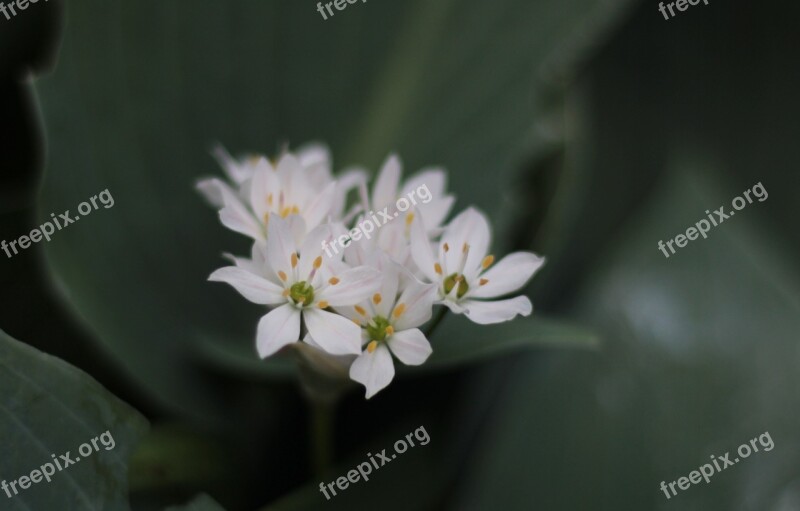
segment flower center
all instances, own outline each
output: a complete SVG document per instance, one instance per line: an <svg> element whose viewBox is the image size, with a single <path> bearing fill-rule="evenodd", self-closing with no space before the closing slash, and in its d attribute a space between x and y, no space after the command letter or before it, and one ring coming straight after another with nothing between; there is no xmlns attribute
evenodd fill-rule
<svg viewBox="0 0 800 511"><path fill-rule="evenodd" d="M444 287L445 295L448 295L453 289L457 284L458 286L456 293L457 298L462 298L468 291L469 287L463 275L461 274L453 273L444 279L443 285Z"/></svg>
<svg viewBox="0 0 800 511"><path fill-rule="evenodd" d="M367 323L366 328L370 341L383 341L393 333L393 328L390 323L389 320L381 316L374 316L371 321Z"/></svg>
<svg viewBox="0 0 800 511"><path fill-rule="evenodd" d="M305 281L295 283L291 287L289 293L290 298L298 305L309 305L313 303L314 297L314 288Z"/></svg>

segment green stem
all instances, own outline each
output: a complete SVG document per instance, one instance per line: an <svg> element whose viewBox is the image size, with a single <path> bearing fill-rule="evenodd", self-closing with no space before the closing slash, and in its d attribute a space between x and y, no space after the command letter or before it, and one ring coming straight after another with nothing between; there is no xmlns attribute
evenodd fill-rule
<svg viewBox="0 0 800 511"><path fill-rule="evenodd" d="M430 341L432 335L439 325L445 316L449 309L445 306L442 305L425 333L425 337Z"/></svg>
<svg viewBox="0 0 800 511"><path fill-rule="evenodd" d="M333 446L334 406L330 403L325 402L318 400L310 400L310 426L309 431L311 439L311 465L316 475L321 475L331 466L333 459Z"/></svg>

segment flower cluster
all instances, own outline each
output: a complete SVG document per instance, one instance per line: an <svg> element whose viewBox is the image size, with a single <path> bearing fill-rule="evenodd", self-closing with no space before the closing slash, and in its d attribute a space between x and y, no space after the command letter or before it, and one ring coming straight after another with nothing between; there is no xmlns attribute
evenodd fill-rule
<svg viewBox="0 0 800 511"><path fill-rule="evenodd" d="M496 323L531 314L532 306L528 297L494 299L521 289L545 261L529 251L512 253L496 263L489 253L491 233L486 216L470 207L445 224L455 199L446 193L446 173L438 168L425 169L401 184L401 162L391 155L382 166L370 195L365 171L351 170L334 179L330 155L325 148L313 145L294 152L284 152L275 163L260 155L235 160L221 148L216 153L228 179L205 178L196 187L218 211L223 226L253 239L251 258L227 256L234 264L214 271L209 280L228 283L249 301L270 307L258 323L256 343L258 354L264 359L299 341L348 366L350 379L365 385L367 399L388 385L395 375L393 357L407 365L421 365L433 353L430 342L419 328L431 319L434 306L442 306L479 324ZM378 211L389 220L361 240L362 225ZM357 192L356 204L346 211L349 192ZM425 200L414 201L413 190L425 190ZM338 242L342 249L330 251L330 244Z"/></svg>

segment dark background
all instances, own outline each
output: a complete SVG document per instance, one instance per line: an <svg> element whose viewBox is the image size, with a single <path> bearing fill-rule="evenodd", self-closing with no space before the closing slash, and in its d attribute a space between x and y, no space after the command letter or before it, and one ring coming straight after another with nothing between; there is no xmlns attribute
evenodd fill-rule
<svg viewBox="0 0 800 511"><path fill-rule="evenodd" d="M548 267L530 288L537 313L594 327L604 341L598 352L539 350L397 382L371 403L351 394L336 419L338 460L354 459L423 423L432 437L428 452L409 454L408 465L385 470L365 490L388 501L380 506L420 509L720 509L789 511L800 509L800 395L800 296L798 208L800 145L798 4L790 2L724 2L712 0L665 22L653 1L630 3L591 36L570 39L581 50L536 93L542 105L526 129L545 132L516 163L515 172L500 175L496 189L513 190L500 200L481 194L492 175L449 166L460 207L472 201L496 215L502 248L532 248L548 257ZM172 410L126 373L53 283L65 250L38 244L11 259L0 257L0 329L83 369L146 416L164 437L200 434L218 439L235 431L245 440L225 451L232 460L208 481L167 480L133 488L133 504L147 510L206 490L230 509L254 509L300 488L310 477L302 431L306 412L294 384L259 381L242 394L226 381L215 388L239 409L240 427L198 426L181 411ZM45 163L47 108L40 113L29 75L41 76L50 108L65 100L46 83L58 57L58 42L66 29L64 6L54 1L35 5L10 22L0 17L0 239L14 239L38 225L39 212L64 210L77 201L40 204L59 195L58 179L39 194ZM770 195L667 260L656 248L656 241L671 238L760 181ZM761 453L668 501L657 488L768 430L776 449ZM321 27L311 4L284 11L293 29L323 42L334 30L339 38L368 19L406 13L405 8L359 3ZM237 139L235 150L271 150L285 134L275 127ZM137 73L147 69L147 50L169 53L169 38L156 38L138 55L127 53ZM232 16L204 20L207 29L257 31L258 24L243 26ZM378 504L348 490L335 504L373 510ZM361 156L373 168L385 150L379 133ZM438 159L434 143L411 155L409 169ZM57 65L80 69L81 47L75 42ZM328 137L335 149L345 144L324 129L310 133L290 127L293 136ZM300 76L277 75L275 94L300 83ZM385 38L394 42L410 35L387 25ZM347 89L332 88L331 96L313 104L336 103ZM98 47L108 44L115 26L96 35ZM291 54L291 45L278 44L276 62ZM192 246L211 262L218 249ZM183 83L187 91L213 87L207 83ZM79 199L102 190L89 186L73 196ZM85 140L89 151L101 151L102 141ZM129 24L160 23L141 14ZM169 153L169 127L162 133L164 154ZM247 58L256 50L227 55L227 59ZM214 171L210 161L190 176ZM112 105L106 129L116 130ZM188 55L176 50L175 70ZM98 73L98 87L115 87ZM148 116L141 93L133 98ZM333 74L340 55L329 54ZM416 96L397 103L417 107ZM496 39L502 39L506 27L496 25ZM69 117L55 112L61 129ZM262 386L271 388L267 400L258 393ZM122 179L112 191L124 196ZM212 67L220 55L204 55ZM64 131L48 131L52 143ZM66 172L58 163L45 172ZM153 73L170 73L155 63ZM328 503L311 499L311 509ZM210 213L202 224L213 230ZM130 207L121 199L113 210Z"/></svg>

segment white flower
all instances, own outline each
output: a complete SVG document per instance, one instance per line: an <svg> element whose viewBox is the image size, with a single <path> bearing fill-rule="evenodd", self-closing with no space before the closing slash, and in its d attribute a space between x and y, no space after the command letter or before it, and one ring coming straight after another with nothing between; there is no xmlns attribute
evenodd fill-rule
<svg viewBox="0 0 800 511"><path fill-rule="evenodd" d="M362 351L360 329L352 321L326 310L330 307L353 305L372 295L381 284L381 275L376 269L367 267L347 268L339 259L322 257L321 242L325 239L330 240L344 229L332 224L324 224L311 231L299 248L289 222L279 217L270 220L270 234L265 244L256 243L256 253L263 245L263 256L254 256L252 261L237 260L237 265L218 269L208 279L228 283L250 301L275 307L259 321L257 337L257 347L260 357L265 358L275 353L283 347L299 340L301 335L301 316L314 345L333 355L358 354ZM260 266L262 271L258 274L251 271ZM295 218L302 228L302 219Z"/></svg>
<svg viewBox="0 0 800 511"><path fill-rule="evenodd" d="M220 208L220 221L228 228L259 241L265 240L270 215L276 215L285 218L291 215L297 215L303 218L306 228L310 231L329 218L337 218L342 215L347 192L365 180L363 173L351 172L344 175L337 181L332 178L329 152L323 146L311 145L295 153L285 152L274 167L264 156L253 156L240 160L235 160L221 148L216 149L216 154L231 183L215 178L198 181L197 188L212 205Z"/></svg>
<svg viewBox="0 0 800 511"><path fill-rule="evenodd" d="M417 327L431 319L433 302L436 296L434 285L421 283L401 266L391 260L387 255L378 253L373 258L373 265L383 273L380 289L368 299L350 307L335 307L337 311L346 316L362 328L362 343L366 347L350 368L350 378L366 386L366 397L370 398L390 383L395 373L392 354L406 365L419 365L425 362L433 350L422 332Z"/></svg>
<svg viewBox="0 0 800 511"><path fill-rule="evenodd" d="M440 227L453 206L455 199L452 195L446 195L446 174L444 170L437 168L426 168L408 179L400 189L400 180L402 172L402 165L400 159L395 155L390 155L384 163L375 181L371 201L362 196L367 211L377 212L387 208L390 216L401 213L397 208L396 204L399 199L406 198L414 194L416 198L416 207L424 222L430 236L434 236L441 232ZM430 198L419 197L417 192L423 190L430 193Z"/></svg>
<svg viewBox="0 0 800 511"><path fill-rule="evenodd" d="M510 320L518 315L527 316L532 312L532 304L526 296L494 301L486 301L519 290L544 263L544 259L530 252L516 252L507 256L492 267L494 256L488 254L491 235L488 222L484 215L473 208L469 208L456 217L445 228L440 241L432 248L421 222L414 221L411 231L411 249L413 258L422 273L431 281L437 284L440 301L455 313L463 313L476 324L491 324Z"/></svg>

